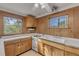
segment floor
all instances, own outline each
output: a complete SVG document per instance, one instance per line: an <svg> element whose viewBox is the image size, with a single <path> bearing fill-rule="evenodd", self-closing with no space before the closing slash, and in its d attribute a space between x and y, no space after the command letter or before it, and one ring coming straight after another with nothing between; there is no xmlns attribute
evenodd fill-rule
<svg viewBox="0 0 79 59"><path fill-rule="evenodd" d="M43 56L38 53L32 50L31 50L27 52L24 52L26 53L19 55L22 56Z"/></svg>

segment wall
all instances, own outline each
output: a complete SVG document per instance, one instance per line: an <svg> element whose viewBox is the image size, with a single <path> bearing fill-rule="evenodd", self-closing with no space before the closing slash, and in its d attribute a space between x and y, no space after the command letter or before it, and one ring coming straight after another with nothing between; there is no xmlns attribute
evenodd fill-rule
<svg viewBox="0 0 79 59"><path fill-rule="evenodd" d="M4 43L3 39L0 39L0 56L5 56L5 54Z"/></svg>
<svg viewBox="0 0 79 59"><path fill-rule="evenodd" d="M74 22L73 26L74 36L75 38L79 38L79 7L75 7L77 8L74 8L74 15L73 15L74 17L73 24Z"/></svg>
<svg viewBox="0 0 79 59"><path fill-rule="evenodd" d="M73 7L75 8L71 8L57 13L52 14L42 17L38 18L37 32L40 33L53 35L58 36L68 37L79 38L79 25L78 27L79 21L79 7ZM69 16L68 19L68 28L49 28L49 18L59 16L63 16L64 15L68 15Z"/></svg>
<svg viewBox="0 0 79 59"><path fill-rule="evenodd" d="M3 11L0 10L0 35L3 35L3 25L4 27L3 22L3 17L5 16L18 18L25 20L23 18L23 16L18 15L11 13ZM23 31L24 33L24 29L23 27ZM23 26L24 28L24 23ZM23 22L24 22L24 21L23 20Z"/></svg>

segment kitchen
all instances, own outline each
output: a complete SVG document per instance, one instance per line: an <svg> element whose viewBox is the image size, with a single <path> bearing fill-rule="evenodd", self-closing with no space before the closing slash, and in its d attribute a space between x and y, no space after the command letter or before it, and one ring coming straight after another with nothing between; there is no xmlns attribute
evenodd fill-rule
<svg viewBox="0 0 79 59"><path fill-rule="evenodd" d="M3 3L1 4L0 2L0 50L1 48L0 52L0 56L79 56L79 24L78 26L79 22L79 4L77 3L9 3L11 4L7 3Z"/></svg>

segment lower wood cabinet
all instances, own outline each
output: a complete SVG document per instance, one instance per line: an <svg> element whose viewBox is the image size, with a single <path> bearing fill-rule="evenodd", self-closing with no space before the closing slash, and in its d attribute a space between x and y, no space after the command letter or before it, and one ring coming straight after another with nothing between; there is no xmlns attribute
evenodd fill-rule
<svg viewBox="0 0 79 59"><path fill-rule="evenodd" d="M25 38L27 39L22 39L14 41L6 42L5 43L5 55L8 56L13 56L18 55L32 48L32 39L30 38ZM10 43L10 44L9 45L9 43Z"/></svg>
<svg viewBox="0 0 79 59"><path fill-rule="evenodd" d="M38 42L38 52L42 54L42 55L49 56L64 56L65 51L58 48L56 48L52 46L46 42L46 43L41 40L39 41Z"/></svg>
<svg viewBox="0 0 79 59"><path fill-rule="evenodd" d="M29 37L29 40L27 42L29 47L26 48L31 49L32 49L32 41Z"/></svg>
<svg viewBox="0 0 79 59"><path fill-rule="evenodd" d="M52 47L52 54L50 55L55 56L64 56L64 50L59 49L54 47Z"/></svg>
<svg viewBox="0 0 79 59"><path fill-rule="evenodd" d="M32 39L30 38L26 39L28 40L21 41L21 53L26 51L32 48Z"/></svg>
<svg viewBox="0 0 79 59"><path fill-rule="evenodd" d="M47 41L49 40L40 39L39 43L38 41L38 45L39 49L38 47L38 52L42 54L42 55L49 56L79 56L79 52L78 54L79 50L76 48L72 48L72 47L61 44L55 42Z"/></svg>
<svg viewBox="0 0 79 59"><path fill-rule="evenodd" d="M38 40L38 52L43 55L48 56L79 56L77 54L79 53L75 54L77 53L70 53L73 52L73 51L79 52L78 50L76 51L76 50L72 48L72 51L68 49L71 49L67 47L64 47L56 43L47 42L47 41ZM13 41L5 42L5 55L8 56L15 56L20 54L24 52L30 50L28 49L32 49L32 39L30 38L25 38L27 39L22 39ZM60 49L61 46L62 49ZM51 44L50 45L50 43L51 43ZM64 49L63 50L63 48L64 48ZM71 51L71 52L70 52L70 51Z"/></svg>
<svg viewBox="0 0 79 59"><path fill-rule="evenodd" d="M44 55L44 44L42 42L38 41L38 52L43 55Z"/></svg>
<svg viewBox="0 0 79 59"><path fill-rule="evenodd" d="M52 52L51 47L52 49L52 47L46 44L44 44L44 55L47 56L51 56Z"/></svg>
<svg viewBox="0 0 79 59"><path fill-rule="evenodd" d="M44 43L44 48L43 52L44 50L44 55L47 56L64 56L64 50L59 49L49 45L45 44Z"/></svg>
<svg viewBox="0 0 79 59"><path fill-rule="evenodd" d="M8 56L14 56L15 54L15 46L12 42L12 44L9 44L5 45L5 55Z"/></svg>
<svg viewBox="0 0 79 59"><path fill-rule="evenodd" d="M21 53L21 44L22 43L18 42L14 44L15 46L15 52L14 50L15 54L16 55L17 55Z"/></svg>
<svg viewBox="0 0 79 59"><path fill-rule="evenodd" d="M28 50L27 47L29 46L26 45L27 41L26 40L21 42L21 48L20 46L21 50L20 52L22 53Z"/></svg>
<svg viewBox="0 0 79 59"><path fill-rule="evenodd" d="M69 52L65 51L65 56L77 56L79 55Z"/></svg>

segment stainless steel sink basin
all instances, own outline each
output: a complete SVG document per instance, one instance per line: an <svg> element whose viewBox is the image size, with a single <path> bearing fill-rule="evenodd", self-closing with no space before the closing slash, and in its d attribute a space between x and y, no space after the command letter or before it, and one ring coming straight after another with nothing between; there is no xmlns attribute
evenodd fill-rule
<svg viewBox="0 0 79 59"><path fill-rule="evenodd" d="M34 37L42 37L39 35L34 35Z"/></svg>

